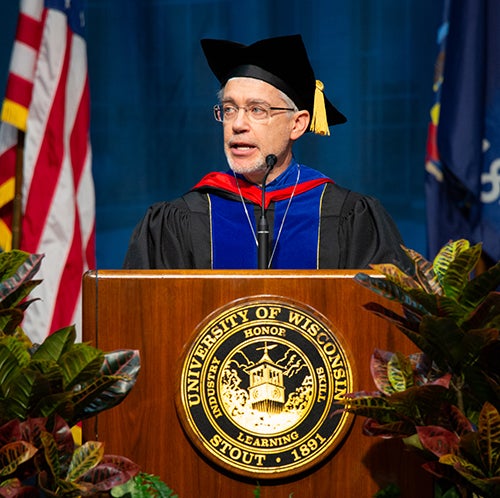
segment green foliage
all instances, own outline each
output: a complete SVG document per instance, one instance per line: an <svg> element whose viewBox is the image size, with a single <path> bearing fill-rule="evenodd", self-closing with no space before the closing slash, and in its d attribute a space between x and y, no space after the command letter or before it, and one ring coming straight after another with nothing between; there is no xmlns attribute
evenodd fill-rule
<svg viewBox="0 0 500 498"><path fill-rule="evenodd" d="M407 357L398 352L374 351L371 360L371 373L378 391L351 393L343 401L345 410L366 417L363 430L366 435L404 438L405 443L422 451L429 458L424 467L439 478L453 483L455 487L440 494L444 497L459 496L454 490L476 493L484 497L494 497L500 494L500 350L500 262L477 276L473 273L481 254L481 244L472 246L465 239L447 243L431 263L413 250L404 248L414 265L411 275L391 264L372 265L385 279L361 273L355 277L359 283L385 298L401 303L401 314L379 303L367 303L366 309L393 324L421 350Z"/></svg>
<svg viewBox="0 0 500 498"><path fill-rule="evenodd" d="M128 394L135 383L140 367L139 352L131 350L114 351L106 354L88 344L75 343L76 333L73 325L62 329L47 337L41 345L32 344L20 326L25 312L33 301L27 299L30 291L41 282L32 280L39 268L43 257L18 251L0 252L0 497L39 497L41 489L46 496L63 496L68 497L87 496L105 492L128 481L139 472L138 466L124 457L104 455L103 443L89 441L79 447L74 441L70 426L119 404Z"/></svg>
<svg viewBox="0 0 500 498"><path fill-rule="evenodd" d="M394 484L389 484L388 486L381 490L377 492L374 496L374 498L400 498L401 496L401 492L399 488Z"/></svg>
<svg viewBox="0 0 500 498"><path fill-rule="evenodd" d="M43 256L39 255L30 255L21 251L13 250L15 251L4 252L0 254L0 329L7 335L18 335L22 338L26 339L19 326L24 316L24 311L33 301L24 301L33 289L41 283L40 281L32 280L40 267Z"/></svg>
<svg viewBox="0 0 500 498"><path fill-rule="evenodd" d="M164 498L178 498L178 496L156 476L144 473L138 473L135 477L124 484L116 487L111 490L111 496L118 498L149 498L153 497Z"/></svg>
<svg viewBox="0 0 500 498"><path fill-rule="evenodd" d="M123 400L135 383L140 365L138 351L119 351L106 355L101 351L87 344L75 344L76 330L71 326L60 330L46 338L42 345L32 353L25 343L12 336L0 335L0 425L14 418L24 420L29 417L48 417L56 413L62 417L71 425L92 416L117 404Z"/></svg>
<svg viewBox="0 0 500 498"><path fill-rule="evenodd" d="M435 484L434 491L434 498L463 498L463 494L458 490L456 486L450 486L449 484L439 481Z"/></svg>
<svg viewBox="0 0 500 498"><path fill-rule="evenodd" d="M57 415L50 420L46 418L30 418L24 421L12 420L0 428L0 441L5 442L0 449L2 467L0 483L0 496L20 496L29 488L33 488L29 496L39 496L42 489L46 496L64 496L68 497L89 496L108 490L131 479L139 470L138 466L124 457L104 455L103 443L90 441L80 446L75 444L70 427L62 418ZM25 483L27 479L31 479L32 485L28 487Z"/></svg>

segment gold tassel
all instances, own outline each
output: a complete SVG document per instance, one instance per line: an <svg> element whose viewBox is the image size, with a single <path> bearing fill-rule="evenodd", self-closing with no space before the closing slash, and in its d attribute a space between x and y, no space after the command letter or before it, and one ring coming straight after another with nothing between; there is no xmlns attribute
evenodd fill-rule
<svg viewBox="0 0 500 498"><path fill-rule="evenodd" d="M314 102L313 115L311 119L310 131L314 132L314 133L325 136L326 135L329 137L330 133L327 120L325 104L323 91L324 85L320 80L316 80L316 85L314 98Z"/></svg>

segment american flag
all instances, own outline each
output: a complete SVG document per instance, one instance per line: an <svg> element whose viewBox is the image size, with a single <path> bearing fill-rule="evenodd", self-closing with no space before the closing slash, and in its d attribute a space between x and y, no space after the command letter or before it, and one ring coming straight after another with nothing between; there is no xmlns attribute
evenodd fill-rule
<svg viewBox="0 0 500 498"><path fill-rule="evenodd" d="M90 268L95 268L95 203L91 164L91 150L89 137L90 107L86 49L84 35L84 9L82 0L22 0L2 113L2 123L0 133L0 183L0 213L4 222L0 227L0 242L6 250L10 248L9 241L5 242L9 227L9 194L13 193L12 181L8 179L13 173L18 129L25 131L22 197L21 249L30 253L46 254L37 277L44 281L30 296L41 298L27 310L23 328L33 342L41 342L49 333L74 323L81 338L81 283L83 273Z"/></svg>

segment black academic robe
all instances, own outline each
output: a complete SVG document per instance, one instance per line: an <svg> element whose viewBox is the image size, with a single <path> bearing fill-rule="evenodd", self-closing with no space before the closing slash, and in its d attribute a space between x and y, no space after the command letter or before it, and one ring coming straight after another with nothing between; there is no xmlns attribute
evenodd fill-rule
<svg viewBox="0 0 500 498"><path fill-rule="evenodd" d="M291 167L269 186L270 194L266 211L272 237L270 248L278 251L278 256L272 262L272 268L291 269L358 269L369 268L370 263L393 263L407 268L407 258L401 249L402 239L394 222L378 200L348 190L336 184L317 171L292 162ZM191 191L176 200L156 203L150 207L133 232L124 263L124 269L190 269L235 268L248 269L257 268L255 233L250 227L261 214L259 198L253 190L261 188L247 184L242 177L235 184L235 177L229 173L211 173ZM302 175L299 185L308 182L305 194L295 188L297 166ZM314 241L307 258L304 241ZM301 224L299 216L306 212L309 217ZM216 258L221 253L229 258ZM243 196L247 207L246 213L243 205ZM315 205L314 210L308 209L311 203ZM215 209L223 210L222 216ZM219 231L217 224L223 225ZM279 243L274 247L276 238ZM310 195L317 197L317 202ZM293 230L298 225L300 230Z"/></svg>

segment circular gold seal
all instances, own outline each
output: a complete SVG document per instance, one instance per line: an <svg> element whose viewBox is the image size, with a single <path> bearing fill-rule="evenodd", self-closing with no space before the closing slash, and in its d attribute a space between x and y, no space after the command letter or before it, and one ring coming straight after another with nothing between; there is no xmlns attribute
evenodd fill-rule
<svg viewBox="0 0 500 498"><path fill-rule="evenodd" d="M340 412L336 400L353 391L353 373L346 348L325 318L307 305L277 296L256 296L232 302L211 314L197 329L182 359L176 403L178 414L184 428L194 445L213 462L235 473L256 478L281 478L304 471L324 459L339 444L352 422L352 415Z"/></svg>

